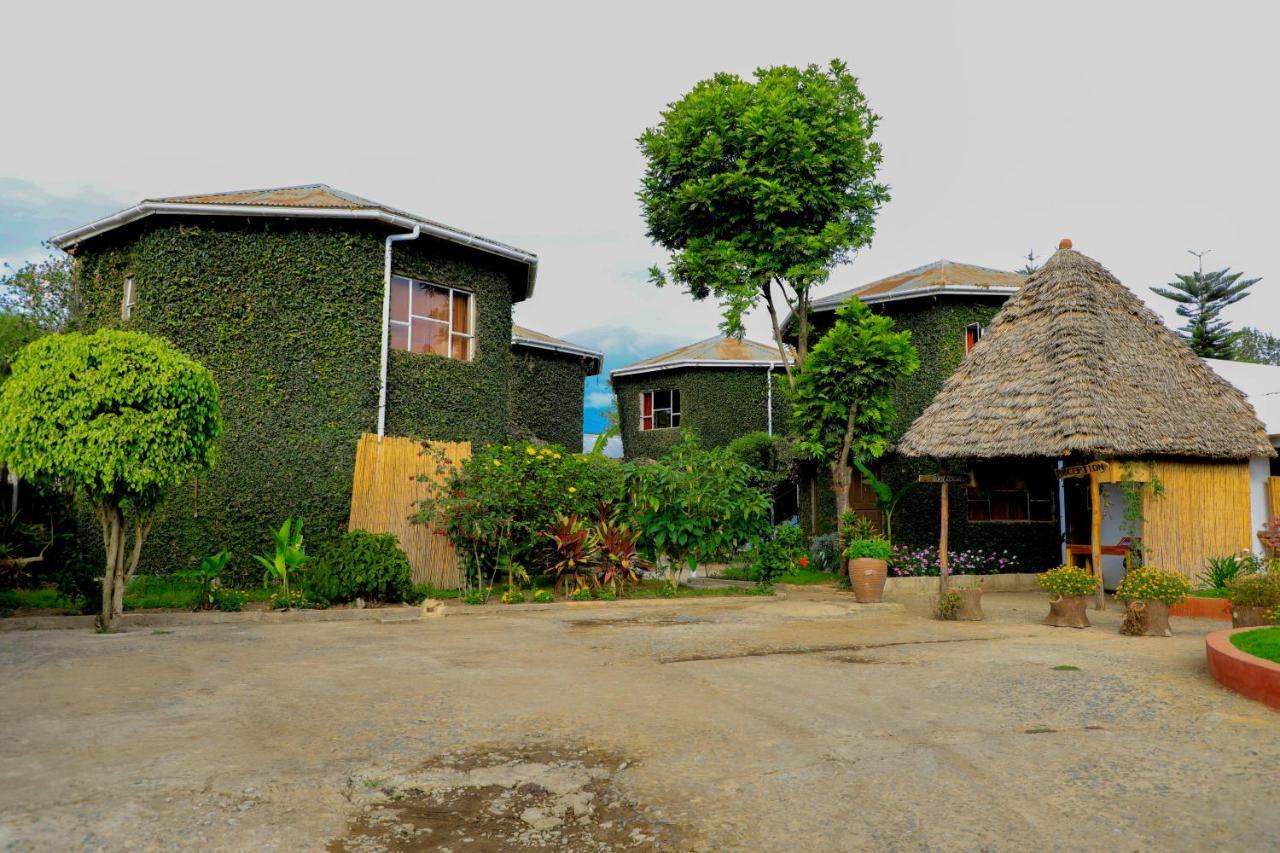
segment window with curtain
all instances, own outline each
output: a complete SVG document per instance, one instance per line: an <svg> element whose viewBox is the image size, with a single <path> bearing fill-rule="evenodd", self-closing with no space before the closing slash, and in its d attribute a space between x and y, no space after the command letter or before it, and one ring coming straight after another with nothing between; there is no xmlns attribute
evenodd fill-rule
<svg viewBox="0 0 1280 853"><path fill-rule="evenodd" d="M432 354L469 362L474 356L474 302L472 293L400 276L392 276L389 334L391 347L418 353Z"/></svg>
<svg viewBox="0 0 1280 853"><path fill-rule="evenodd" d="M641 395L641 431L679 427L681 418L680 397L679 389L644 390Z"/></svg>
<svg viewBox="0 0 1280 853"><path fill-rule="evenodd" d="M1013 463L1006 465L979 466L975 471L976 485L966 489L969 522L1027 521L1054 521L1056 517L1056 480L1050 467Z"/></svg>

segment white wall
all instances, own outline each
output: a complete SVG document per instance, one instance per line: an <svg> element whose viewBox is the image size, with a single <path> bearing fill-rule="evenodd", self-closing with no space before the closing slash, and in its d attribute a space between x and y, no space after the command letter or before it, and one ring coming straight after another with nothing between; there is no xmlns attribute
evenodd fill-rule
<svg viewBox="0 0 1280 853"><path fill-rule="evenodd" d="M1267 485L1270 474L1270 460L1265 458L1255 458L1250 460L1249 466L1251 486L1251 515L1252 519L1251 536L1251 546L1256 552L1261 553L1261 544L1255 534L1264 527L1268 520L1268 504Z"/></svg>
<svg viewBox="0 0 1280 853"><path fill-rule="evenodd" d="M1125 534L1124 498L1121 486L1117 484L1104 484L1100 486L1102 502L1101 545L1116 545ZM1104 554L1102 560L1103 585L1105 589L1114 589L1125 576L1124 557Z"/></svg>

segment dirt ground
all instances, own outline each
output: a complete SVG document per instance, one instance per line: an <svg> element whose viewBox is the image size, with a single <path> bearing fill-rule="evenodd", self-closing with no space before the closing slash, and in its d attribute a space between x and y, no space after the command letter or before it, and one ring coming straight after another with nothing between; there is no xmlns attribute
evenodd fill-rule
<svg viewBox="0 0 1280 853"><path fill-rule="evenodd" d="M1206 674L1202 635L1218 623L1173 619L1175 638L1121 638L1117 608L1096 616L1091 631L1038 626L1047 606L1036 595L987 595L984 623L941 623L927 618L923 603L860 609L836 591L803 590L781 600L751 598L561 607L539 613L509 609L388 624L206 625L101 636L83 630L0 633L0 849L451 850L1143 850L1280 850L1280 714L1217 686Z"/></svg>

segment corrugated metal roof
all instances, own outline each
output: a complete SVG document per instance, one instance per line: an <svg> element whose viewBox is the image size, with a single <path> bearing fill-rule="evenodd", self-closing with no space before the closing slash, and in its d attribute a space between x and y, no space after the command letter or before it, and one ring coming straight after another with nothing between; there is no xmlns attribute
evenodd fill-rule
<svg viewBox="0 0 1280 853"><path fill-rule="evenodd" d="M194 204L230 204L292 207L373 208L384 207L375 202L337 190L324 184L312 184L289 187L237 191L147 199L152 202Z"/></svg>
<svg viewBox="0 0 1280 853"><path fill-rule="evenodd" d="M757 366L765 366L769 364L783 364L777 347L747 340L720 335L690 344L660 355L645 359L612 371L610 376L625 375L684 367Z"/></svg>
<svg viewBox="0 0 1280 853"><path fill-rule="evenodd" d="M953 292L969 294L989 291L994 294L1008 295L1016 291L1026 281L1026 277L1018 273L950 261L944 259L901 273L874 281L859 287L812 300L811 311L832 310L847 302L850 297L856 296L866 303L873 303Z"/></svg>
<svg viewBox="0 0 1280 853"><path fill-rule="evenodd" d="M592 375L598 374L602 366L604 357L603 353L583 346L517 325L512 325L512 345L562 352L588 359L594 362Z"/></svg>

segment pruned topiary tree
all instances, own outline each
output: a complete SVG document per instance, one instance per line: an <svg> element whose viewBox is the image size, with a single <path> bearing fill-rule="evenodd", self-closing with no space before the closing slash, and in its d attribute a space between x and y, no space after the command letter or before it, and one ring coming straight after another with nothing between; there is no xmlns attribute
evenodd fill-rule
<svg viewBox="0 0 1280 853"><path fill-rule="evenodd" d="M163 340L136 332L104 329L88 335L74 333L45 336L26 347L13 362L12 373L0 392L0 455L19 476L45 486L75 490L89 502L101 525L106 555L98 630L113 631L123 608L124 588L135 570L156 509L166 490L208 469L214 461L214 444L221 431L217 386L210 371Z"/></svg>

